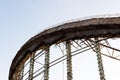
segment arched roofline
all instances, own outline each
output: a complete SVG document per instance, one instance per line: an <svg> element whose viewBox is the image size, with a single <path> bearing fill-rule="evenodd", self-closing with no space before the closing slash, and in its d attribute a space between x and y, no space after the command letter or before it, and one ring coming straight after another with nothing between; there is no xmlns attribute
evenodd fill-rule
<svg viewBox="0 0 120 80"><path fill-rule="evenodd" d="M97 18L93 18L84 20L80 20L66 23L64 23L60 25L55 26L40 33L36 35L30 39L23 45L14 58L11 65L9 73L9 80L11 80L12 76L15 71L17 67L20 63L28 54L46 46L51 45L58 42L58 41L60 42L68 40L81 39L85 39L95 37L119 37L120 33L120 17L108 17L102 18L104 17L100 18L101 17Z"/></svg>

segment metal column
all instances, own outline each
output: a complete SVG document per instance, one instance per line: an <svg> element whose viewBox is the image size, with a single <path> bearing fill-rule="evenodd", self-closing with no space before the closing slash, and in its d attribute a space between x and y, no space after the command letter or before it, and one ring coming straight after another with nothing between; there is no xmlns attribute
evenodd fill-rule
<svg viewBox="0 0 120 80"><path fill-rule="evenodd" d="M44 51L46 51L45 54L45 59L44 72L44 80L49 80L49 48L48 48Z"/></svg>
<svg viewBox="0 0 120 80"><path fill-rule="evenodd" d="M103 65L102 61L102 57L100 51L100 47L98 38L95 38L95 51L97 54L98 66L99 70L100 80L107 80L105 78Z"/></svg>
<svg viewBox="0 0 120 80"><path fill-rule="evenodd" d="M23 80L24 68L24 63L21 63L20 69L18 70L20 70L19 73L19 80Z"/></svg>
<svg viewBox="0 0 120 80"><path fill-rule="evenodd" d="M29 75L29 80L33 80L33 76L34 66L34 53L32 53L31 56L30 62Z"/></svg>
<svg viewBox="0 0 120 80"><path fill-rule="evenodd" d="M22 65L21 76L21 80L23 80L24 74L24 64Z"/></svg>
<svg viewBox="0 0 120 80"><path fill-rule="evenodd" d="M15 72L15 74L13 76L12 80L23 80L23 77L24 65L22 62L19 67L17 72Z"/></svg>
<svg viewBox="0 0 120 80"><path fill-rule="evenodd" d="M15 73L12 78L12 80L17 80L17 76L16 73Z"/></svg>
<svg viewBox="0 0 120 80"><path fill-rule="evenodd" d="M67 80L72 80L72 60L71 57L72 59L71 52L71 45L70 41L66 41L66 47L67 59Z"/></svg>

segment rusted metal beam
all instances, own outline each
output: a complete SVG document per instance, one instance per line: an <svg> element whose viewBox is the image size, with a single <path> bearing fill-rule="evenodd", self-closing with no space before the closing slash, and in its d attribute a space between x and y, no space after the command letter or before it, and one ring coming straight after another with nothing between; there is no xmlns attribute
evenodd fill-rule
<svg viewBox="0 0 120 80"><path fill-rule="evenodd" d="M30 62L29 75L29 80L33 80L33 76L34 68L34 53L32 53L31 56Z"/></svg>
<svg viewBox="0 0 120 80"><path fill-rule="evenodd" d="M101 53L100 50L100 46L98 40L98 38L95 38L95 51L97 54L98 66L99 70L100 80L106 80L105 77L104 70L103 66Z"/></svg>
<svg viewBox="0 0 120 80"><path fill-rule="evenodd" d="M45 59L44 72L44 80L49 80L49 57L50 53L49 52L49 48L48 48L44 51L46 51L45 55Z"/></svg>
<svg viewBox="0 0 120 80"><path fill-rule="evenodd" d="M67 60L67 80L72 80L73 76L72 78L72 60L71 49L71 45L70 41L66 41L66 48Z"/></svg>

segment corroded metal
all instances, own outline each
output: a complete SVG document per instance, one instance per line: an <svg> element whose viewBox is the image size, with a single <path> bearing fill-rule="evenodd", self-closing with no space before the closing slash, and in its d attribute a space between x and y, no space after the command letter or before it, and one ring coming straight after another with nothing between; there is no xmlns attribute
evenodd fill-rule
<svg viewBox="0 0 120 80"><path fill-rule="evenodd" d="M23 80L24 68L24 64L22 62L19 66L17 73L16 71L15 74L13 76L12 80Z"/></svg>
<svg viewBox="0 0 120 80"><path fill-rule="evenodd" d="M21 80L23 80L24 74L23 76L24 72L24 65L22 65L21 76Z"/></svg>
<svg viewBox="0 0 120 80"><path fill-rule="evenodd" d="M21 65L19 69L18 78L18 80L23 80L24 68L24 64L22 62Z"/></svg>
<svg viewBox="0 0 120 80"><path fill-rule="evenodd" d="M84 20L80 20L72 22L65 23L54 27L44 31L33 37L27 42L23 45L16 55L12 62L10 69L9 76L9 80L13 80L13 77L16 80L18 80L21 75L20 71L21 71L19 66L23 61L23 63L28 60L31 56L32 55L28 54L36 51L40 49L43 50L45 49L47 45L51 45L50 46L53 44L71 40L82 39L86 39L86 40L90 38L100 37L104 38L109 37L109 38L118 37L116 38L120 37L120 18L118 17L107 17L103 18L104 17L100 18L95 18ZM49 70L49 63L48 65L49 59L48 60L49 55L47 54L46 55L45 61L46 61L44 68L45 68L44 74L47 74L45 75L44 76L44 80L48 80ZM49 50L47 50L46 53L50 53L49 52ZM72 77L72 74L71 75Z"/></svg>
<svg viewBox="0 0 120 80"><path fill-rule="evenodd" d="M103 65L102 60L102 56L101 55L99 42L98 38L95 38L95 51L97 54L98 66L99 70L100 80L106 80L105 77Z"/></svg>
<svg viewBox="0 0 120 80"><path fill-rule="evenodd" d="M30 61L29 74L29 80L33 80L33 76L34 68L34 52L33 54L32 52Z"/></svg>
<svg viewBox="0 0 120 80"><path fill-rule="evenodd" d="M70 41L66 41L66 48L67 60L67 80L72 80L72 62L71 49L71 45Z"/></svg>
<svg viewBox="0 0 120 80"><path fill-rule="evenodd" d="M17 80L17 76L15 74L13 75L11 80Z"/></svg>
<svg viewBox="0 0 120 80"><path fill-rule="evenodd" d="M49 80L49 54L50 56L49 52L49 48L48 48L44 51L46 51L45 55L45 59L44 72L44 80Z"/></svg>

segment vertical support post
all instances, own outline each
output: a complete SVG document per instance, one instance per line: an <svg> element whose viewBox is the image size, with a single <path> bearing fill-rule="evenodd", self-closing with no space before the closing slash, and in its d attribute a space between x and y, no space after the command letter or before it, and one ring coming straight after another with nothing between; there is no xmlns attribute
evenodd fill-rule
<svg viewBox="0 0 120 80"><path fill-rule="evenodd" d="M23 80L23 77L22 79L23 75L24 74L22 74L24 70L23 69L23 65L25 64L21 63L18 68L17 70L19 70L15 72L13 76L12 80Z"/></svg>
<svg viewBox="0 0 120 80"><path fill-rule="evenodd" d="M23 80L24 74L24 64L22 65L21 76L21 80Z"/></svg>
<svg viewBox="0 0 120 80"><path fill-rule="evenodd" d="M45 54L45 59L44 72L44 80L49 80L49 48L47 48Z"/></svg>
<svg viewBox="0 0 120 80"><path fill-rule="evenodd" d="M33 76L34 66L34 52L33 54L32 52L30 61L29 74L29 80L33 80Z"/></svg>
<svg viewBox="0 0 120 80"><path fill-rule="evenodd" d="M14 72L12 79L13 80L17 80L17 77L15 73Z"/></svg>
<svg viewBox="0 0 120 80"><path fill-rule="evenodd" d="M19 80L20 78L20 68L18 66L18 71L15 72L15 76L16 80Z"/></svg>
<svg viewBox="0 0 120 80"><path fill-rule="evenodd" d="M67 80L72 80L72 60L71 57L72 59L71 52L71 45L70 41L66 41L66 47L67 59Z"/></svg>
<svg viewBox="0 0 120 80"><path fill-rule="evenodd" d="M100 80L107 80L105 78L103 65L102 61L102 57L100 51L100 46L98 40L98 38L95 38L95 51L97 54L98 66L99 70Z"/></svg>
<svg viewBox="0 0 120 80"><path fill-rule="evenodd" d="M21 65L17 73L17 80L20 80L21 74L21 69L20 71L21 67Z"/></svg>
<svg viewBox="0 0 120 80"><path fill-rule="evenodd" d="M21 63L19 70L19 76L18 74L19 80L23 80L24 68L24 63Z"/></svg>

